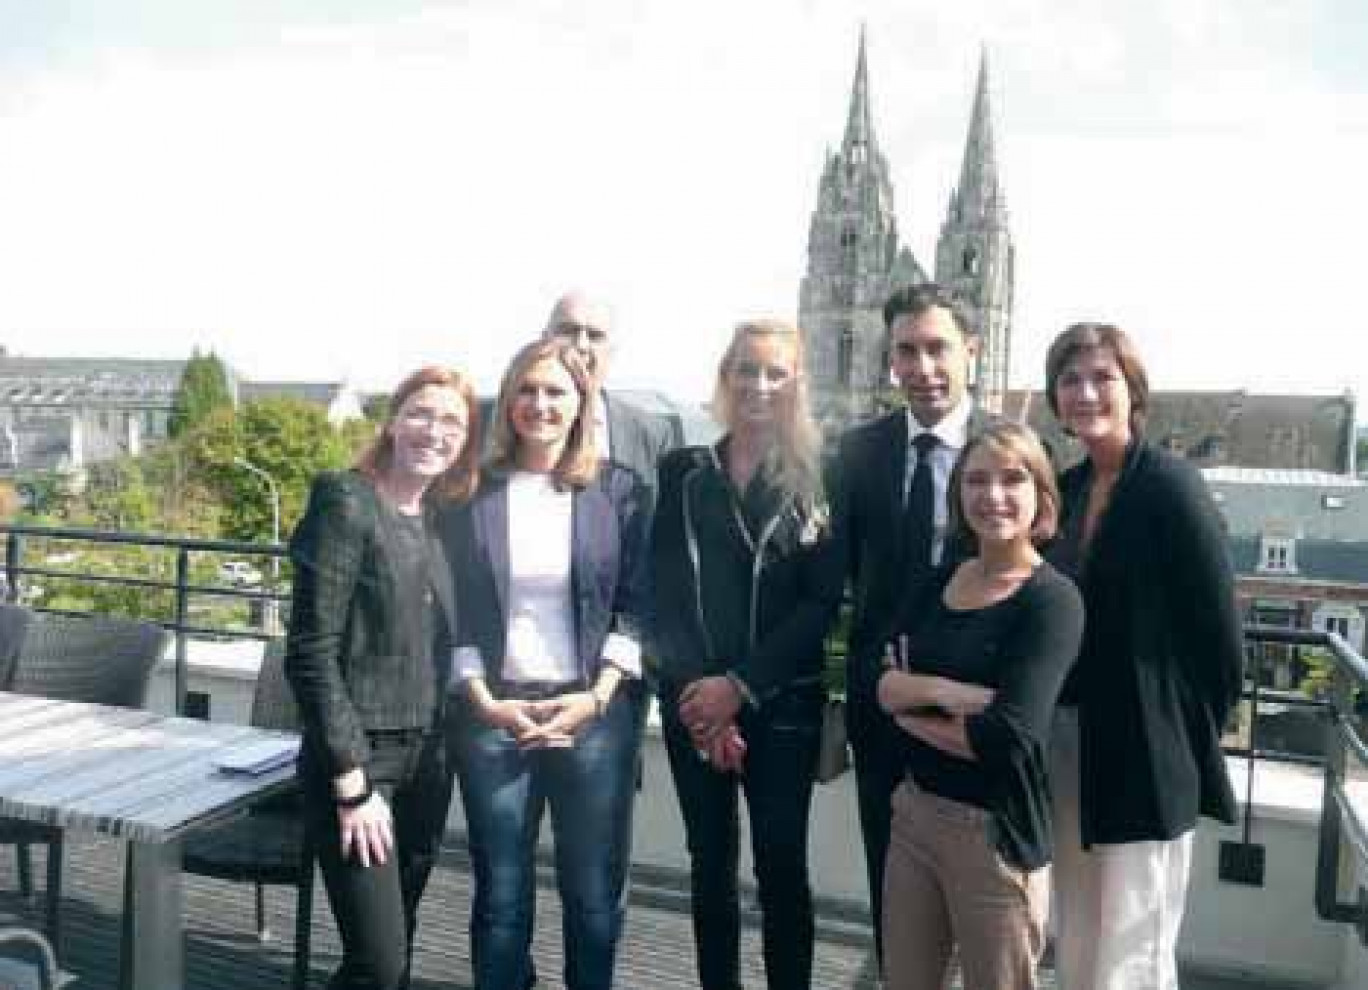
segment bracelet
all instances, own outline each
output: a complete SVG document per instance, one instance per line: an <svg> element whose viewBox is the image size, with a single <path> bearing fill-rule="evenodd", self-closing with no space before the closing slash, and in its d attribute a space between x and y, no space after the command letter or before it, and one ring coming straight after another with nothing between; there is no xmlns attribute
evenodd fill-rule
<svg viewBox="0 0 1368 990"><path fill-rule="evenodd" d="M337 808L342 809L354 809L368 802L375 792L369 781L364 789L356 795L349 797L334 797L334 803Z"/></svg>

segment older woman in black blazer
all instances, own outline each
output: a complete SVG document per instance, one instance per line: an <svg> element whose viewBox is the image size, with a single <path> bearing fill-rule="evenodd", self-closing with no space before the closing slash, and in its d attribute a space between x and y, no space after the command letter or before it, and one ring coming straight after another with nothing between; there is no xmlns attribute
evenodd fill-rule
<svg viewBox="0 0 1368 990"><path fill-rule="evenodd" d="M333 989L405 987L417 904L430 872L445 821L450 788L438 726L455 614L449 570L435 533L432 510L439 501L468 497L476 479L478 416L472 388L463 375L427 367L406 378L392 397L390 416L354 470L322 474L313 485L306 513L294 532L290 552L295 574L284 668L300 710L304 738L299 767L307 820L343 945L342 965L328 985Z"/></svg>
<svg viewBox="0 0 1368 990"><path fill-rule="evenodd" d="M1130 339L1114 326L1090 323L1071 326L1053 343L1047 358L1048 401L1063 426L1083 443L1088 457L1060 478L1064 522L1050 559L1077 578L1085 600L1086 626L1078 664L1065 690L1052 753L1057 840L1054 878L1060 924L1055 964L1066 990L1177 990L1174 949L1184 904L1194 827L1200 815L1233 822L1236 807L1220 746L1223 727L1241 687L1243 653L1227 541L1218 513L1196 468L1145 443L1140 436L1149 399L1146 372Z"/></svg>
<svg viewBox="0 0 1368 990"><path fill-rule="evenodd" d="M468 826L475 884L471 931L476 990L521 990L533 981L529 952L534 912L534 855L543 809L549 805L564 922L565 984L569 990L609 990L623 914L637 761L644 722L639 640L636 631L648 501L641 480L628 470L600 461L593 442L592 386L576 351L551 338L530 344L515 356L500 388L488 481L468 507L450 517L446 529L463 620L450 689L461 699L465 717L456 721L452 743Z"/></svg>
<svg viewBox="0 0 1368 990"><path fill-rule="evenodd" d="M775 990L805 990L811 983L814 929L807 861L808 822L823 705L824 639L839 604L843 575L831 533L819 463L820 440L808 412L799 329L775 320L739 326L720 364L713 408L728 432L714 447L678 449L664 459L652 548L663 732L686 829L691 865L692 906L700 985L705 990L739 990L738 796L745 793L762 916L763 948L768 985Z"/></svg>

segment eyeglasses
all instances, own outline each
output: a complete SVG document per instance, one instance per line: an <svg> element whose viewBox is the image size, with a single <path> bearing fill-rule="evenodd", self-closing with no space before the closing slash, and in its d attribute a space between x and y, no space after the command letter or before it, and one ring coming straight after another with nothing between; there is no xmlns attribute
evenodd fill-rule
<svg viewBox="0 0 1368 990"><path fill-rule="evenodd" d="M573 341L581 335L585 336L591 344L601 344L606 342L608 338L607 331L594 325L570 321L562 321L553 325L552 334L557 337Z"/></svg>
<svg viewBox="0 0 1368 990"><path fill-rule="evenodd" d="M406 411L398 418L405 427L416 429L434 429L440 433L449 435L464 434L467 430L467 424L465 420L457 416L449 414L443 415L431 410L419 408Z"/></svg>

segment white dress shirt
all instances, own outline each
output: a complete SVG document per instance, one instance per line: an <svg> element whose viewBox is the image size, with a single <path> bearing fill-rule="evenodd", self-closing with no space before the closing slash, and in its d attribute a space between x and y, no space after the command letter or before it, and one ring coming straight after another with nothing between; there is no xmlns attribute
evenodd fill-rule
<svg viewBox="0 0 1368 990"><path fill-rule="evenodd" d="M947 492L951 471L968 438L968 423L973 407L969 397L965 396L955 408L933 427L924 427L916 418L909 407L907 411L908 443L905 473L903 481L903 499L906 504L918 456L913 441L923 433L933 433L940 443L931 454L935 497L934 539L932 550L932 561L938 564L942 557L947 533L948 519Z"/></svg>

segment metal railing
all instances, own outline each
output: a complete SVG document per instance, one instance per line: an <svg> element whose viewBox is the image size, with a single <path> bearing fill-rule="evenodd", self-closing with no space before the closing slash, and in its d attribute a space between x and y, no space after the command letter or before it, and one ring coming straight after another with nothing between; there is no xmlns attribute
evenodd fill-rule
<svg viewBox="0 0 1368 990"><path fill-rule="evenodd" d="M186 714L188 671L188 645L191 636L267 640L280 636L279 612L289 593L284 585L241 586L225 582L209 583L191 580L195 557L213 558L244 557L265 561L277 561L287 553L283 545L229 540L196 539L83 528L38 526L0 523L5 542L3 597L6 602L31 604L41 610L76 615L88 610L70 610L33 600L35 590L53 582L81 587L120 587L144 590L149 596L165 592L171 597L164 614L142 614L137 617L159 624L174 634L175 652L174 693L176 713ZM91 545L102 548L129 547L161 553L166 575L133 576L65 566L72 553ZM261 617L259 624L217 625L192 622L192 603L235 600L256 603ZM28 550L37 545L46 553L42 563L30 563ZM263 581L279 568L262 568ZM54 558L64 566L53 566Z"/></svg>
<svg viewBox="0 0 1368 990"><path fill-rule="evenodd" d="M1351 900L1340 899L1346 840L1363 864L1368 865L1368 826L1351 807L1345 786L1351 758L1368 774L1368 750L1359 723L1368 724L1368 663L1335 633L1254 625L1245 628L1247 642L1324 649L1333 660L1328 695L1322 700L1262 686L1260 676L1251 678L1242 698L1250 704L1248 745L1227 748L1228 754L1249 760L1240 843L1222 844L1233 848L1226 863L1227 851L1223 847L1221 869L1262 874L1262 849L1253 842L1254 768L1258 760L1323 767L1323 788L1315 884L1315 908L1324 920L1354 925L1361 940L1368 945L1368 887L1358 884ZM191 603L197 599L240 599L278 607L288 599L287 581L273 587L244 587L223 583L199 583L191 580L193 557L235 556L270 561L285 557L285 548L279 544L184 538L80 528L0 524L6 542L3 569L5 601L23 601L26 588L36 579L77 581L171 593L169 615L148 617L175 635L175 706L184 715L187 679L187 646L192 635L268 640L279 636L279 628L204 625L191 621ZM141 577L49 565L53 547L81 545L126 546L165 551L171 558L169 577ZM1317 756L1259 746L1259 707L1270 704L1314 710L1322 721L1323 755ZM27 563L25 550L36 545L48 551L44 564ZM1262 882L1235 875L1236 882ZM38 604L39 609L65 611Z"/></svg>
<svg viewBox="0 0 1368 990"><path fill-rule="evenodd" d="M1339 635L1329 632L1253 625L1244 630L1248 642L1324 649L1332 660L1327 696L1319 700L1285 692L1261 691L1257 676L1245 696L1251 703L1250 740L1246 755L1250 761L1243 825L1243 845L1251 846L1254 762L1258 758L1322 766L1323 786L1319 825L1314 899L1318 916L1327 921L1353 925L1361 942L1368 946L1368 886L1358 883L1350 900L1341 899L1341 878L1346 871L1343 856L1347 838L1360 863L1368 867L1368 825L1353 807L1346 791L1350 761L1368 771L1368 744L1364 743L1365 701L1368 696L1368 663ZM1322 721L1323 756L1317 759L1261 750L1257 745L1258 707L1264 700L1316 709Z"/></svg>

